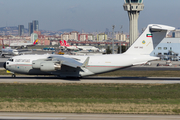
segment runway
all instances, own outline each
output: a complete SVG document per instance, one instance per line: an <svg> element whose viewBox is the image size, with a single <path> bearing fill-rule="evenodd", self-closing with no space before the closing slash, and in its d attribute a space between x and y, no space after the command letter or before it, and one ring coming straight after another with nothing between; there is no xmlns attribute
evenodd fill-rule
<svg viewBox="0 0 180 120"><path fill-rule="evenodd" d="M92 77L76 78L65 78L63 79L55 77L51 77L35 76L18 76L15 78L10 77L12 76L5 76L1 75L0 78L0 83L133 83L150 84L173 84L180 83L180 77L96 77L98 76Z"/></svg>
<svg viewBox="0 0 180 120"><path fill-rule="evenodd" d="M10 119L13 120L11 119L21 120L19 119L25 120L29 120L33 119L40 120L179 120L180 118L180 116L178 115L143 115L125 114L84 114L66 113L17 113L5 112L1 112L0 115L0 119L6 119L6 120Z"/></svg>

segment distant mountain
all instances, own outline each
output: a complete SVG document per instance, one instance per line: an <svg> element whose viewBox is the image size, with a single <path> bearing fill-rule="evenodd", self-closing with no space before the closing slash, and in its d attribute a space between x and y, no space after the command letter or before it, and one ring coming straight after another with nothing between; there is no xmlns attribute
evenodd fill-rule
<svg viewBox="0 0 180 120"><path fill-rule="evenodd" d="M0 27L0 31L5 31L18 30L18 27L16 26L9 26L7 27ZM29 29L25 28L23 29L26 31Z"/></svg>
<svg viewBox="0 0 180 120"><path fill-rule="evenodd" d="M16 26L13 26L9 27L0 27L0 31L4 31L13 30L18 30L18 27Z"/></svg>
<svg viewBox="0 0 180 120"><path fill-rule="evenodd" d="M0 27L0 35L18 35L18 26L8 26L6 27ZM50 35L54 35L59 34L59 35L65 32L70 33L68 32L76 31L78 30L72 29L62 29L58 31L52 31L40 30L38 31L41 31L41 34ZM28 34L28 29L26 28L24 28L24 34L28 35L26 34Z"/></svg>
<svg viewBox="0 0 180 120"><path fill-rule="evenodd" d="M71 29L60 29L62 30L57 30L63 32L68 32L77 31L79 30Z"/></svg>

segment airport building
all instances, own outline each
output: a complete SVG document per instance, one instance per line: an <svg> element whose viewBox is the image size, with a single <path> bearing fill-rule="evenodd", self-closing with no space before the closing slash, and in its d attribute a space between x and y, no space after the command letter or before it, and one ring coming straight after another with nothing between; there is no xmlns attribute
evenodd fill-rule
<svg viewBox="0 0 180 120"><path fill-rule="evenodd" d="M172 37L176 38L180 38L180 29L176 29L176 31L172 32Z"/></svg>
<svg viewBox="0 0 180 120"><path fill-rule="evenodd" d="M164 38L156 47L152 53L150 54L153 56L166 56L172 54L178 54L176 55L180 56L180 46L179 48L180 44L180 38Z"/></svg>

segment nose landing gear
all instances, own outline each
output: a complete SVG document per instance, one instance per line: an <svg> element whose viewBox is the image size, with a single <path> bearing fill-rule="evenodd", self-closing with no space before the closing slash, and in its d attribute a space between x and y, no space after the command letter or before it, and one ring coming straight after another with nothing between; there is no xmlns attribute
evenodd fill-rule
<svg viewBox="0 0 180 120"><path fill-rule="evenodd" d="M17 76L14 74L12 74L12 77L15 78Z"/></svg>

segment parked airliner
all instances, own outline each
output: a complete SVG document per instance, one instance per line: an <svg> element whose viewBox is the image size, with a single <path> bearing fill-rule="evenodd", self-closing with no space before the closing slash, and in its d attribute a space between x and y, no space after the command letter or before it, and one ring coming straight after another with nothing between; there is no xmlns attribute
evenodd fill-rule
<svg viewBox="0 0 180 120"><path fill-rule="evenodd" d="M70 46L66 41L65 39L63 44L62 40L61 42L60 40L60 45L63 47L65 47L69 50L80 50L76 47L78 46Z"/></svg>
<svg viewBox="0 0 180 120"><path fill-rule="evenodd" d="M150 54L154 49L162 40L166 35L168 30L175 30L175 28L173 27L157 24L150 24L134 43L132 45L127 51L122 54L110 54L106 55L86 56L64 55L57 55L53 54L47 55L49 54L43 55L26 55L16 56L11 58L7 61L4 64L4 68L12 72L13 73L13 77L15 77L15 73L27 74L36 75L56 75L62 77L80 77L92 75L100 73L107 72L135 65L146 63L146 62L159 59L159 57L150 56Z"/></svg>
<svg viewBox="0 0 180 120"><path fill-rule="evenodd" d="M2 41L2 46L1 53L1 57L5 57L7 55L14 55L12 56L17 55L19 54L18 50L14 49L11 49L11 47L6 47L5 49L3 39Z"/></svg>
<svg viewBox="0 0 180 120"><path fill-rule="evenodd" d="M24 48L36 45L38 43L38 39L37 39L32 43L10 43L10 46L13 47L22 47L20 48L24 47Z"/></svg>
<svg viewBox="0 0 180 120"><path fill-rule="evenodd" d="M95 51L99 51L99 48L97 48L93 46L71 46L65 41L67 40L64 40L64 44L61 40L60 42L61 46L66 46L67 48L68 49L75 50L79 50L90 51L88 50Z"/></svg>

